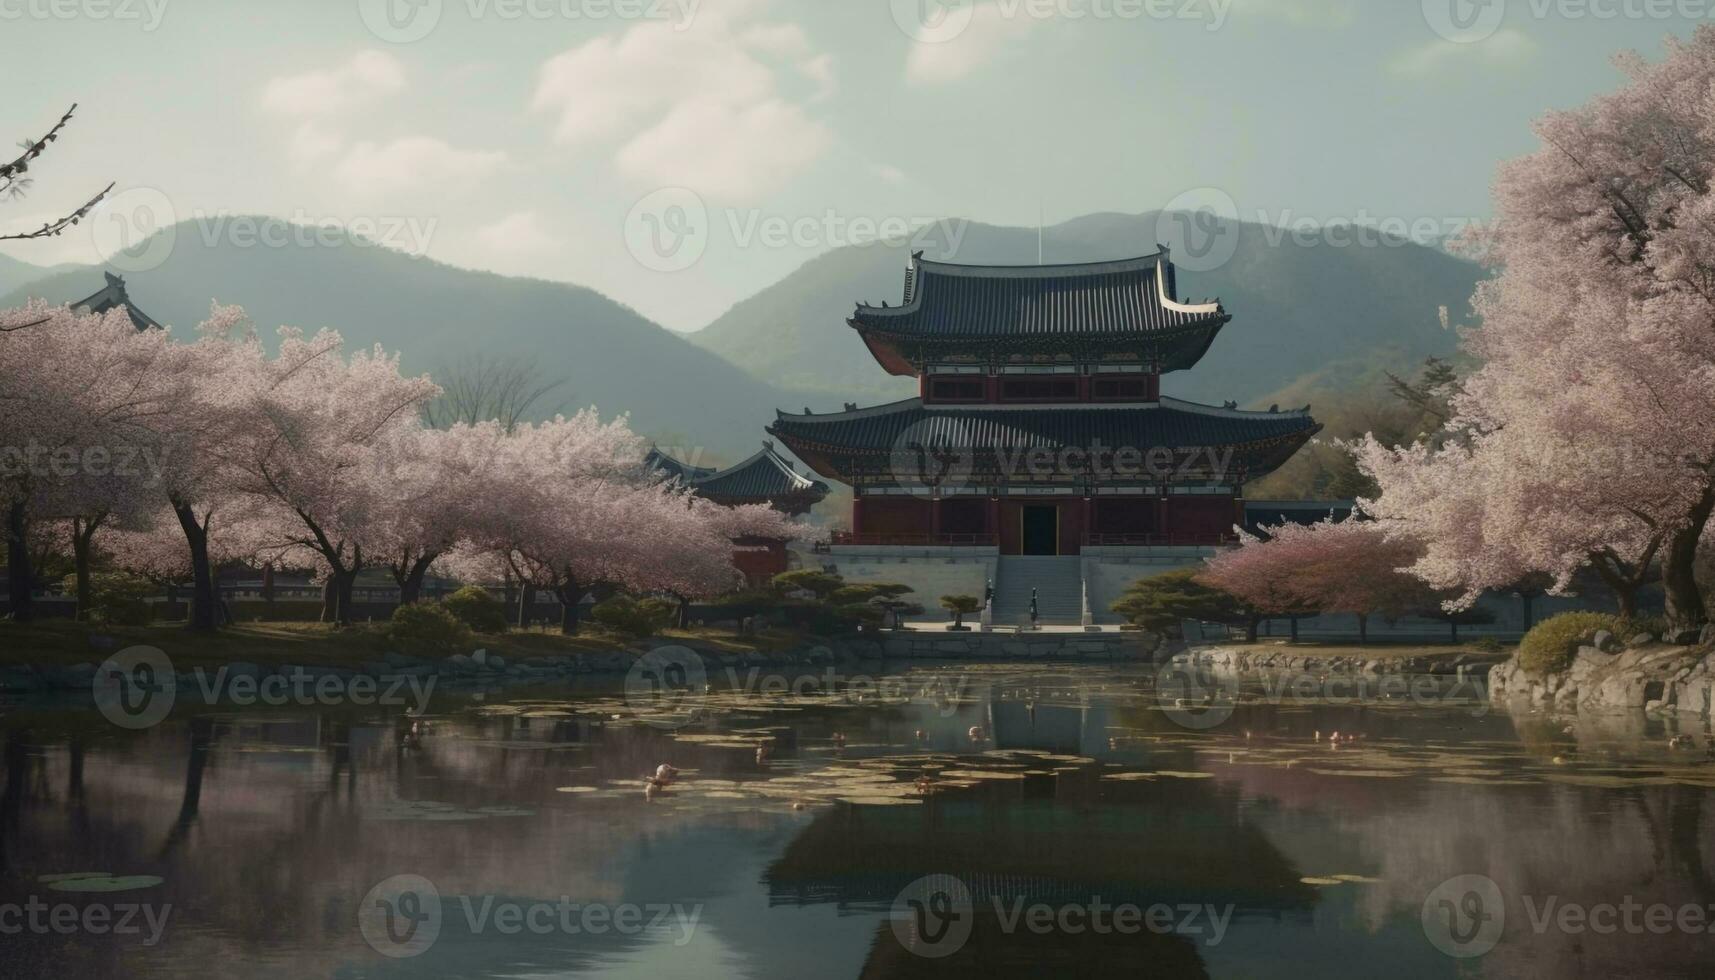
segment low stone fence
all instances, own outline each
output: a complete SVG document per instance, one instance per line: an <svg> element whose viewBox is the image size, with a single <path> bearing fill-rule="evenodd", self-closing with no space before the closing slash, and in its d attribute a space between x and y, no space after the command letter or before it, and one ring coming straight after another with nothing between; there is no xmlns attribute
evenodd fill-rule
<svg viewBox="0 0 1715 980"><path fill-rule="evenodd" d="M1196 663L1231 672L1298 672L1365 673L1375 675L1441 675L1454 676L1487 674L1493 666L1507 660L1507 655L1470 652L1397 657L1327 656L1288 649L1249 649L1216 648L1194 651L1193 658Z"/></svg>

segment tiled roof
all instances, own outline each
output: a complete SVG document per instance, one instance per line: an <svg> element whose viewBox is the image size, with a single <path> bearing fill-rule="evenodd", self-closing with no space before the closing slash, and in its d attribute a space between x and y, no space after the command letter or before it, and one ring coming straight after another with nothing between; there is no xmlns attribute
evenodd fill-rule
<svg viewBox="0 0 1715 980"><path fill-rule="evenodd" d="M724 500L766 500L807 493L824 496L830 491L827 485L798 473L792 464L770 446L765 445L756 454L733 466L692 482L697 493L708 498Z"/></svg>
<svg viewBox="0 0 1715 980"><path fill-rule="evenodd" d="M653 448L645 462L691 488L699 495L710 499L739 502L759 502L806 494L823 497L830 491L827 485L797 472L792 463L779 454L771 445L765 444L763 448L745 460L725 469L692 466Z"/></svg>
<svg viewBox="0 0 1715 980"><path fill-rule="evenodd" d="M1157 405L1104 406L1091 404L976 407L926 407L919 398L852 412L820 415L781 414L769 431L798 452L800 446L824 453L890 453L910 429L909 441L932 446L987 448L1085 447L1136 448L1192 448L1234 446L1297 436L1307 439L1321 428L1306 411L1248 412L1212 407L1165 398Z"/></svg>
<svg viewBox="0 0 1715 980"><path fill-rule="evenodd" d="M667 454L656 448L652 448L645 460L646 465L665 474L670 478L689 485L698 479L714 474L716 469L708 467L695 467Z"/></svg>
<svg viewBox="0 0 1715 980"><path fill-rule="evenodd" d="M850 322L854 328L903 337L970 340L1067 335L1152 335L1223 323L1229 318L1219 303L1183 304L1174 295L1174 270L1165 249L1157 254L1109 262L1040 266L994 266L960 265L925 260L916 252L908 271L905 303L898 307L859 305Z"/></svg>
<svg viewBox="0 0 1715 980"><path fill-rule="evenodd" d="M161 329L162 325L136 308L128 298L123 277L105 272L106 284L101 290L84 299L71 304L73 309L83 309L93 314L104 314L116 308L123 307L137 330Z"/></svg>

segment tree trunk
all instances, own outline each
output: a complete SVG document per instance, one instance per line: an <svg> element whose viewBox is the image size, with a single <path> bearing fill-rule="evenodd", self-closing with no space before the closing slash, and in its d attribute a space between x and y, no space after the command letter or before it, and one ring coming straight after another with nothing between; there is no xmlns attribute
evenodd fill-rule
<svg viewBox="0 0 1715 980"><path fill-rule="evenodd" d="M1357 617L1359 629L1359 645L1367 645L1367 624L1368 618L1367 614L1361 614Z"/></svg>
<svg viewBox="0 0 1715 980"><path fill-rule="evenodd" d="M262 570L261 585L261 596L264 602L271 603L275 600L274 566L271 562L265 564Z"/></svg>
<svg viewBox="0 0 1715 980"><path fill-rule="evenodd" d="M72 539L76 588L76 606L74 618L81 621L90 619L92 611L91 562L91 549L92 541L99 519L86 522L81 518L74 518L72 522Z"/></svg>
<svg viewBox="0 0 1715 980"><path fill-rule="evenodd" d="M8 509L7 526L8 571L8 593L10 616L15 622L30 622L34 618L32 562L27 545L27 519L24 502L14 502Z"/></svg>
<svg viewBox="0 0 1715 980"><path fill-rule="evenodd" d="M1458 629L1459 625L1456 618L1450 618L1449 621L1451 636L1451 641L1454 646L1459 645L1459 633Z"/></svg>
<svg viewBox="0 0 1715 980"><path fill-rule="evenodd" d="M350 626L355 619L354 590L358 569L355 565L353 568L339 572L335 577L336 587L336 622L342 626Z"/></svg>
<svg viewBox="0 0 1715 980"><path fill-rule="evenodd" d="M1520 598L1522 610L1523 629L1526 633L1533 627L1533 608L1534 596L1528 593L1521 593Z"/></svg>
<svg viewBox="0 0 1715 980"><path fill-rule="evenodd" d="M562 605L562 612L560 628L562 634L570 635L576 632L578 628L578 619L577 602L581 598L583 590L578 588L560 588L556 593Z"/></svg>
<svg viewBox="0 0 1715 980"><path fill-rule="evenodd" d="M435 559L435 555L425 555L413 562L403 578L399 580L401 605L413 604L419 601L426 572Z"/></svg>
<svg viewBox="0 0 1715 980"><path fill-rule="evenodd" d="M683 596L675 596L678 602L677 623L677 628L684 630L689 628L689 616L690 598Z"/></svg>
<svg viewBox="0 0 1715 980"><path fill-rule="evenodd" d="M1253 616L1247 621L1245 629L1246 642L1254 644L1258 641L1258 635L1260 623L1260 617Z"/></svg>
<svg viewBox="0 0 1715 980"><path fill-rule="evenodd" d="M192 571L192 601L188 624L189 629L200 631L212 631L216 629L216 600L213 576L208 553L206 528L198 519L193 509L184 503L173 501L173 508L185 535L190 552Z"/></svg>
<svg viewBox="0 0 1715 980"><path fill-rule="evenodd" d="M1298 641L1298 616L1289 617L1290 642L1295 643Z"/></svg>
<svg viewBox="0 0 1715 980"><path fill-rule="evenodd" d="M1699 502L1688 517L1688 524L1669 537L1663 564L1663 582L1666 600L1666 618L1675 630L1701 629L1708 621L1706 606L1695 576L1695 568L1698 546L1715 506L1715 481L1710 481Z"/></svg>
<svg viewBox="0 0 1715 980"><path fill-rule="evenodd" d="M516 626L521 629L526 628L529 622L529 614L536 601L536 587L529 583L523 583L520 590L516 610Z"/></svg>
<svg viewBox="0 0 1715 980"><path fill-rule="evenodd" d="M324 580L322 588L321 600L322 604L319 621L323 623L331 623L336 621L337 615L337 587L334 579L331 575Z"/></svg>

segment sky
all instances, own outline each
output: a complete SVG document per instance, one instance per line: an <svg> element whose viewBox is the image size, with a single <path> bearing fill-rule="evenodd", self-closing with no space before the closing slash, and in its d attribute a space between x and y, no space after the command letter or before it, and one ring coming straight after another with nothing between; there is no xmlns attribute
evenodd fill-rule
<svg viewBox="0 0 1715 980"><path fill-rule="evenodd" d="M37 163L27 197L0 203L0 229L19 231L71 209L112 180L116 194L94 219L53 241L5 245L5 253L38 264L98 261L156 226L191 220L202 239L259 247L233 215L269 215L311 225L332 224L453 265L576 283L597 289L670 328L694 331L819 253L886 234L945 235L942 216L1027 227L1096 212L1140 212L1212 202L1246 220L1396 222L1450 232L1487 217L1495 165L1534 148L1530 120L1619 85L1611 57L1624 48L1659 57L1664 39L1715 19L1715 0L266 0L0 0L0 55L12 84L0 116L16 140L39 135L74 101L80 111L60 142Z"/></svg>

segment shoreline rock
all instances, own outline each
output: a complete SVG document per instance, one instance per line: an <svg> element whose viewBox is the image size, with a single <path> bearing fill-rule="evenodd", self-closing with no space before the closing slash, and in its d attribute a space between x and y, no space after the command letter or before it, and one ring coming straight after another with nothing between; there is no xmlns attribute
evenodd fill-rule
<svg viewBox="0 0 1715 980"><path fill-rule="evenodd" d="M1600 712L1686 713L1702 718L1710 718L1715 690L1715 654L1705 648L1657 644L1641 646L1609 654L1593 644L1579 647L1568 669L1539 676L1526 672L1515 657L1495 666L1488 677L1491 701L1526 704L1534 710L1550 710L1561 713Z"/></svg>

